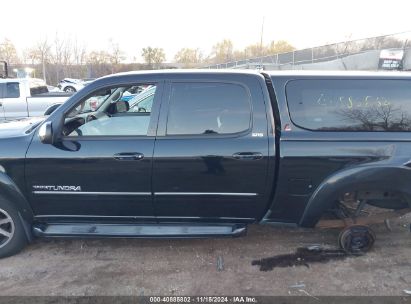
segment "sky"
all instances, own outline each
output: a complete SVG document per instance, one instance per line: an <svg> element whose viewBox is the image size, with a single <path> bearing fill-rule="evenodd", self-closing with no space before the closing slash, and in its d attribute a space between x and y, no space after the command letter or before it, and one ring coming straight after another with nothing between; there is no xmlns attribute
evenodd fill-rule
<svg viewBox="0 0 411 304"><path fill-rule="evenodd" d="M111 38L125 53L128 61L135 57L140 61L141 49L147 46L162 47L166 53L167 61L171 61L178 50L184 47L199 48L205 55L210 52L213 44L224 39L232 39L235 49L242 49L247 45L259 42L264 19L263 42L267 43L273 40L287 40L298 49L347 40L400 32L411 30L410 14L411 10L411 1L398 0L391 2L376 0L354 0L334 1L312 0L308 1L300 0L287 1L267 0L154 0L147 1L131 0L87 0L67 0L63 1L51 0L2 0L1 11L0 42L5 38L10 39L20 51L45 38L52 42L56 34L63 39L71 38L85 44L88 50L107 50Z"/></svg>

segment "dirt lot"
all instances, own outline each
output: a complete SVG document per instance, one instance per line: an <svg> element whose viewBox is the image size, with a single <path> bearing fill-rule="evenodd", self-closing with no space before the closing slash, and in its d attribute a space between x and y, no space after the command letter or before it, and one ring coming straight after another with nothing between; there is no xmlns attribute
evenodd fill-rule
<svg viewBox="0 0 411 304"><path fill-rule="evenodd" d="M271 271L263 272L256 266L250 265L253 260L294 252L297 247L320 243L326 246L335 246L338 230L319 231L271 228L264 226L251 226L247 237L233 239L139 240L112 239L98 240L37 240L20 254L0 261L0 295L183 295L307 295L405 295L403 289L411 289L411 234L407 225L411 220L409 215L391 224L394 231L390 232L383 226L376 227L377 241L373 250L364 256L313 264L309 267L301 266L296 267L276 268ZM217 264L224 267L218 271ZM291 287L299 284L305 284L298 287Z"/></svg>

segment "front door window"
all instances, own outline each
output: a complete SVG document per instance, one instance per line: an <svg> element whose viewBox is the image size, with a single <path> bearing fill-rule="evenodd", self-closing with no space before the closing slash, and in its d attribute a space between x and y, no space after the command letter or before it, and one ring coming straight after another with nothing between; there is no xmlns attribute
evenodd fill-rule
<svg viewBox="0 0 411 304"><path fill-rule="evenodd" d="M80 103L68 113L65 119L65 126L63 131L63 135L71 137L104 136L146 136L149 129L151 114L151 110L156 90L156 85L139 85L116 87L108 88L97 92ZM146 94L149 90L149 95Z"/></svg>

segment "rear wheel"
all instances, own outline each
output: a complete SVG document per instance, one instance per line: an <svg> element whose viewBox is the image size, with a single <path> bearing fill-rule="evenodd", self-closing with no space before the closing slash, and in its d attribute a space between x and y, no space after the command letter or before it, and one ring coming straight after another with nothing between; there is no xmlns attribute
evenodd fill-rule
<svg viewBox="0 0 411 304"><path fill-rule="evenodd" d="M0 199L0 258L10 256L17 253L23 249L28 243L24 228L18 213L16 209L9 203Z"/></svg>

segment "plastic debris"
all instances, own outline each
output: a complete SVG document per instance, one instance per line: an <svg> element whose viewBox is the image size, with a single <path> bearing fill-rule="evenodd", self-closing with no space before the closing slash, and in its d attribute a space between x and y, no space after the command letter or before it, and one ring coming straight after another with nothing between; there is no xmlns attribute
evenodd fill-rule
<svg viewBox="0 0 411 304"><path fill-rule="evenodd" d="M223 258L222 256L218 256L217 259L217 271L223 271L224 269L224 263Z"/></svg>
<svg viewBox="0 0 411 304"><path fill-rule="evenodd" d="M385 219L384 221L385 227L386 225L387 230L391 232L392 230L391 224L389 219Z"/></svg>
<svg viewBox="0 0 411 304"><path fill-rule="evenodd" d="M318 250L322 249L322 248L321 244L313 244L305 247L309 250Z"/></svg>
<svg viewBox="0 0 411 304"><path fill-rule="evenodd" d="M301 283L303 284L297 284L289 286L291 288L299 288L300 289L305 288L305 284Z"/></svg>

